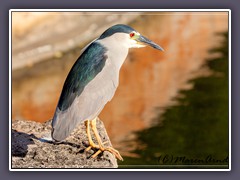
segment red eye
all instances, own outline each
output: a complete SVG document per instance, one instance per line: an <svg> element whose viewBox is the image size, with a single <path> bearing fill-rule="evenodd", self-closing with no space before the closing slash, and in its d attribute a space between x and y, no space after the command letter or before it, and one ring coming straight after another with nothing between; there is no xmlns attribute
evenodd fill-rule
<svg viewBox="0 0 240 180"><path fill-rule="evenodd" d="M131 38L136 34L132 32L131 34L130 32L130 38Z"/></svg>

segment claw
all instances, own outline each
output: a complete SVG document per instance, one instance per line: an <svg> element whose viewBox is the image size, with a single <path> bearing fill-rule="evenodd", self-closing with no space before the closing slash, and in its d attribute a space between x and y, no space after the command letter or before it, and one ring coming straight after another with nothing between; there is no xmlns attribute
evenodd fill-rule
<svg viewBox="0 0 240 180"><path fill-rule="evenodd" d="M119 152L115 149L112 147L104 147L104 144L108 143L107 141L103 143L99 135L98 131L96 127L96 117L95 119L91 121L91 127L96 138L98 143L98 145L95 144L92 139L90 131L90 122L88 119L86 122L86 129L89 142L89 148L88 146L85 150L85 152L88 151L93 148L98 149L98 151L91 156L91 158L95 158L102 152L107 151L111 153L118 159L122 161L123 161L123 159Z"/></svg>

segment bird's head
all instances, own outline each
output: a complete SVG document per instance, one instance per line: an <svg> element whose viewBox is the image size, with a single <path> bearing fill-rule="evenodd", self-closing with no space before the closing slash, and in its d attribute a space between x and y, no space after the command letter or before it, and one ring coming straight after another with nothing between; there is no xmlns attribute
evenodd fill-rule
<svg viewBox="0 0 240 180"><path fill-rule="evenodd" d="M139 48L144 47L147 45L148 45L156 49L163 51L163 48L158 45L152 41L147 38L143 36L138 32L129 26L121 24L117 24L107 29L99 38L99 40L107 40L107 41L116 43L123 45L128 48Z"/></svg>

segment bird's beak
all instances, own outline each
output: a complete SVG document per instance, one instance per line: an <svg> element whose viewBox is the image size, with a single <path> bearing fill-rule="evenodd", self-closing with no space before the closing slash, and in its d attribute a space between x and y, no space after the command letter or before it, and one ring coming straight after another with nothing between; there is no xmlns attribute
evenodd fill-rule
<svg viewBox="0 0 240 180"><path fill-rule="evenodd" d="M157 44L145 37L141 35L139 35L135 40L139 43L145 45L149 45L154 48L159 50L164 51L164 49Z"/></svg>

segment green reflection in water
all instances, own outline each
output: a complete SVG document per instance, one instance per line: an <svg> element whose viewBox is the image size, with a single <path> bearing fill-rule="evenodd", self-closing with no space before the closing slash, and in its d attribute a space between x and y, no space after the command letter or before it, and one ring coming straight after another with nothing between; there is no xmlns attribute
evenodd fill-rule
<svg viewBox="0 0 240 180"><path fill-rule="evenodd" d="M137 133L138 141L146 147L142 149L137 149L133 152L141 156L138 158L124 157L124 161L119 163L119 168L228 168L228 144L229 146L228 137L228 73L228 34L224 33L223 35L225 39L220 48L213 49L209 53L216 52L222 53L221 57L209 60L206 64L214 73L210 76L197 78L191 81L194 85L193 89L179 92L184 96L176 99L179 105L169 107L161 117L161 123L159 123L155 126Z"/></svg>

